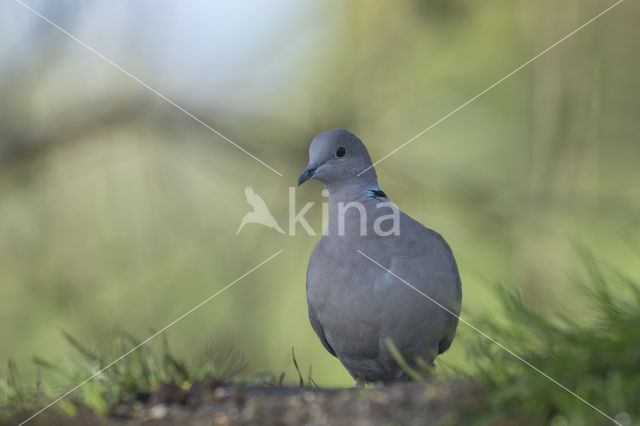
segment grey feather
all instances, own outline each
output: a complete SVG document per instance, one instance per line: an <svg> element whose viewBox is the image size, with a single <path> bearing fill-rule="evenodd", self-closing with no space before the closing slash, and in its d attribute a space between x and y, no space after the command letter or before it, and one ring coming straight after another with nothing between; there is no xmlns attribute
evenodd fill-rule
<svg viewBox="0 0 640 426"><path fill-rule="evenodd" d="M385 343L389 337L409 362L419 356L431 363L452 344L458 322L462 296L460 276L451 248L440 234L425 227L404 213L399 213L399 235L378 236L373 227L376 219L389 213L390 208L380 208L378 204L387 200L377 196L371 197L371 188L379 189L375 170L371 168L361 175L356 176L372 164L366 149L356 136L344 130L335 130L318 135L311 144L309 169L313 170L312 178L320 180L328 191L330 208L328 229L312 251L307 272L307 299L312 327L327 350L338 358L354 378L370 381L391 381L407 377L391 355ZM355 209L347 210L344 221L344 235L339 235L338 204L357 201L364 206L367 214L366 235L361 235L359 212ZM445 307L438 306L359 253L358 249ZM336 158L335 154L337 147L345 147L347 154L344 158Z"/></svg>

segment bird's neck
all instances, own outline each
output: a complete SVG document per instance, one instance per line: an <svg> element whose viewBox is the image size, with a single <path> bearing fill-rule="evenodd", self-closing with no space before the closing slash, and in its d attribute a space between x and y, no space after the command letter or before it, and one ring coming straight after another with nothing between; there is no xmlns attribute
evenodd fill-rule
<svg viewBox="0 0 640 426"><path fill-rule="evenodd" d="M372 190L380 189L376 180L354 180L350 181L343 181L336 184L324 184L325 189L328 191L328 198L330 207L336 206L340 203L359 202L364 202L371 198Z"/></svg>
<svg viewBox="0 0 640 426"><path fill-rule="evenodd" d="M369 180L371 181L342 182L337 186L325 184L325 188L329 192L328 196L329 204L329 220L327 230L327 235L355 235L361 233L361 219L365 219L367 229L371 227L373 222L379 214L384 211L377 208L378 204L387 201L386 196L379 187L376 180ZM339 230L344 228L344 232ZM339 224L342 220L343 224Z"/></svg>

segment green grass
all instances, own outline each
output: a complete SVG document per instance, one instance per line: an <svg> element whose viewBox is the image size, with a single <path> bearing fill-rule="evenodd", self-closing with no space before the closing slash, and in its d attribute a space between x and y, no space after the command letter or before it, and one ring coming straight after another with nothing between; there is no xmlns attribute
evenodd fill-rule
<svg viewBox="0 0 640 426"><path fill-rule="evenodd" d="M119 403L134 399L146 399L160 382L174 382L186 387L193 382L210 376L224 381L233 380L244 368L244 358L231 350L217 351L211 342L198 358L199 362L189 363L174 356L169 347L167 339L163 337L162 344L157 346L143 345L75 390L68 399L61 400L57 405L69 414L75 414L79 407L87 407L99 415L105 415L112 408ZM0 407L22 408L43 406L73 387L81 383L141 343L138 339L125 332L114 332L111 355L101 354L84 346L72 336L63 331L63 336L74 350L72 354L57 362L51 362L37 356L32 357L37 369L37 378L34 382L21 375L15 362L10 360L8 364L8 372L5 377L0 376Z"/></svg>
<svg viewBox="0 0 640 426"><path fill-rule="evenodd" d="M178 358L171 352L167 338L163 336L161 345L141 344L140 340L124 331L113 333L111 354L107 356L85 346L67 332L62 331L62 336L73 349L73 353L55 363L34 355L32 361L38 369L35 381L21 374L16 363L11 358L8 362L7 372L4 376L0 375L0 407L13 411L17 409L36 409L46 405L76 386L86 381L67 397L57 402L56 408L75 416L81 408L87 408L99 415L107 415L117 404L133 400L147 400L155 388L161 383L176 383L186 389L194 382L211 377L227 383L240 382L247 384L262 384L266 386L283 386L286 373L272 373L244 374L245 361L242 355L232 350L217 351L211 341L197 358L198 362L189 362ZM291 354L300 387L311 386L318 387L313 378L310 365L305 380L293 348ZM85 381L103 368L101 373L91 380ZM112 365L113 361L121 359Z"/></svg>
<svg viewBox="0 0 640 426"><path fill-rule="evenodd" d="M571 315L566 309L568 301L558 300L544 312L534 308L520 295L501 286L497 290L505 319L499 322L489 318L481 322L481 329L539 369L596 407L623 424L632 419L640 420L640 284L611 269L603 268L587 250L581 250L587 276L576 282L583 291L584 313ZM610 424L609 420L565 390L494 344L480 337L470 356L478 370L471 379L479 382L486 391L486 415L490 418L513 414L542 422L553 422L559 424Z"/></svg>

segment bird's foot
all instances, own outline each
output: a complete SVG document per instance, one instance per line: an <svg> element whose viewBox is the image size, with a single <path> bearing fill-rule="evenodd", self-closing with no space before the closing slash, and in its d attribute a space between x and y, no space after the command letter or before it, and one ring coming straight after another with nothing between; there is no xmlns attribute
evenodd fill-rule
<svg viewBox="0 0 640 426"><path fill-rule="evenodd" d="M355 388L358 389L364 389L367 383L365 379L361 378L358 378L355 380L356 384Z"/></svg>

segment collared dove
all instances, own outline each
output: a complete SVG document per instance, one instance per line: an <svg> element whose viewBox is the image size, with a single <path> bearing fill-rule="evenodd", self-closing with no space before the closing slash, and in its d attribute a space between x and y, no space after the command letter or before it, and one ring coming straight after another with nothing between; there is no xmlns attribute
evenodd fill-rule
<svg viewBox="0 0 640 426"><path fill-rule="evenodd" d="M309 152L309 164L300 177L298 186L310 179L320 180L329 194L329 220L327 230L312 250L307 271L307 297L310 322L325 348L340 360L357 382L385 382L410 379L390 353L387 339L391 340L410 365L419 357L430 364L451 345L457 326L462 294L458 268L450 247L441 235L397 210L397 229L391 219L392 208L385 194L378 186L376 173L364 144L353 134L341 128L321 133L312 141ZM356 203L367 213L365 218ZM419 294L416 289L428 297Z"/></svg>

